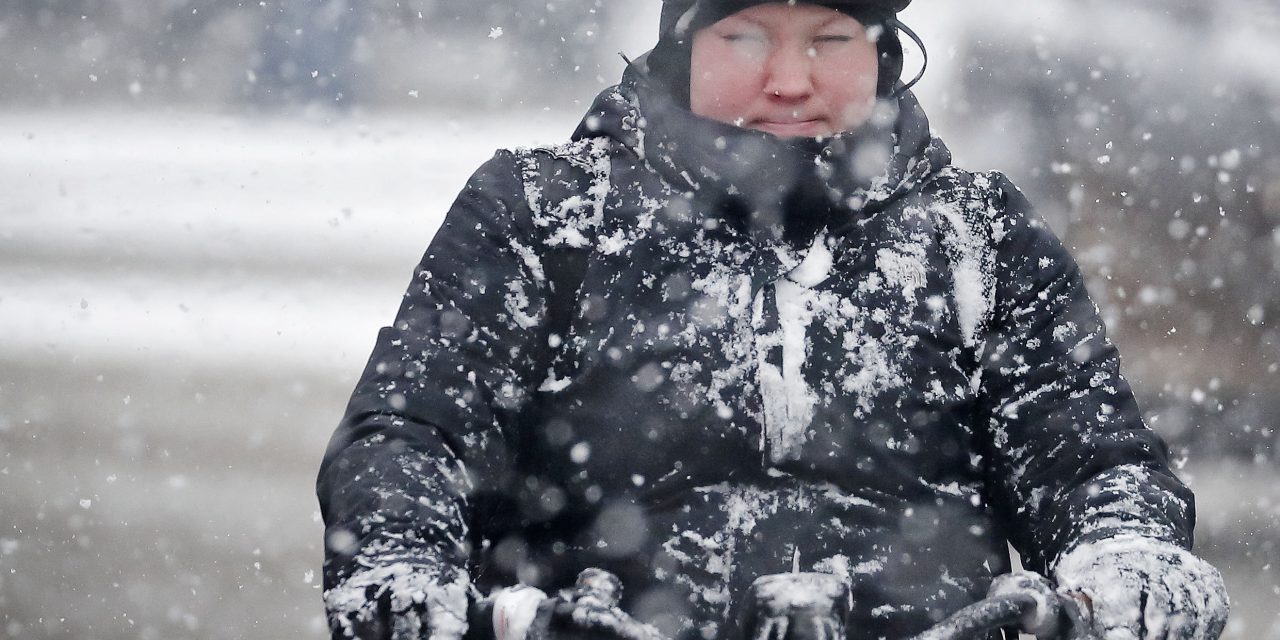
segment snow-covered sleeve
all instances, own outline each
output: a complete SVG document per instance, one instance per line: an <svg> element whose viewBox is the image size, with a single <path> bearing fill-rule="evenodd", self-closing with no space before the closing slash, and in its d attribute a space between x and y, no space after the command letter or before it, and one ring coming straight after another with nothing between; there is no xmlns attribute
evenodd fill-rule
<svg viewBox="0 0 1280 640"><path fill-rule="evenodd" d="M317 492L326 526L325 601L334 638L366 637L368 627L395 638L458 638L464 632L468 599L468 527L476 495L499 488L509 467L506 446L514 417L527 402L545 356L546 341L541 332L547 288L515 156L501 151L474 174L456 200L416 270L393 325L381 330L372 354L327 451L319 473Z"/></svg>
<svg viewBox="0 0 1280 640"><path fill-rule="evenodd" d="M987 333L980 374L980 424L988 455L989 486L1013 544L1029 567L1045 574L1062 553L1082 543L1130 533L1190 548L1194 516L1193 495L1169 470L1167 447L1144 423L1131 389L1121 374L1118 352L1106 335L1104 325L1073 258L1021 193L1003 175L995 174L1003 206L992 227L995 244L995 303Z"/></svg>

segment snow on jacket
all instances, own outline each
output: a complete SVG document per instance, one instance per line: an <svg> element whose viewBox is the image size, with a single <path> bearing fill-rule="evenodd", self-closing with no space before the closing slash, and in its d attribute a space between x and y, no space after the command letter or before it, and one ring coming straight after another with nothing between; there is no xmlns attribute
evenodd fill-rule
<svg viewBox="0 0 1280 640"><path fill-rule="evenodd" d="M425 603L462 629L467 599L519 580L548 589L567 586L583 566L602 566L623 577L629 611L681 637L713 637L732 616L735 599L757 576L800 569L834 573L849 582L855 601L850 637L904 637L983 595L992 576L1008 569L1007 539L1040 572L1074 544L1128 533L1190 546L1193 496L1168 470L1166 448L1144 423L1074 261L1025 199L1001 174L960 171L909 94L862 129L824 141L789 141L704 119L673 105L630 72L622 84L602 93L569 144L499 152L471 177L424 256L393 325L383 330L321 468L318 491L327 528L325 596L336 638L350 616L368 614L377 594Z"/></svg>

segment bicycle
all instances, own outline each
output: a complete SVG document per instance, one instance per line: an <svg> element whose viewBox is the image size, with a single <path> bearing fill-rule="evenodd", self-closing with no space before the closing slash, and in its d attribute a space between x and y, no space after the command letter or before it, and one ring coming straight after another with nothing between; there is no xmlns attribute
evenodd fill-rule
<svg viewBox="0 0 1280 640"><path fill-rule="evenodd" d="M1001 629L1013 629L1036 636L1040 640L1098 640L1090 625L1088 602L1056 593L1049 581L1037 574L1021 572L999 576L994 580L986 598L962 608L929 629L908 640L976 640ZM848 586L832 574L799 572L765 576L756 580L749 591L750 600L742 607L732 629L721 635L723 640L841 640L846 637L845 614L852 608ZM493 601L483 602L472 617L473 625L493 620L494 634L486 640L503 640L510 625L526 628L527 632L512 635L530 640L595 640L602 636L627 640L670 640L653 627L635 620L619 608L622 587L617 577L600 569L583 570L573 589L541 602L531 621L507 621L500 610L495 617Z"/></svg>

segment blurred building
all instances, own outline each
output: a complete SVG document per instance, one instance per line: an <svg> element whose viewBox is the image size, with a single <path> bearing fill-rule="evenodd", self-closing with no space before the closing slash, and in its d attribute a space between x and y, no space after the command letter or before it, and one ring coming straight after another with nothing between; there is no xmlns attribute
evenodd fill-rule
<svg viewBox="0 0 1280 640"><path fill-rule="evenodd" d="M1274 72L1280 45L1271 35L1280 27L1280 11L1272 4L1247 2L1183 3L1047 2L1035 14L981 10L957 55L963 62L950 114L983 134L959 137L1016 178L1076 253L1126 359L1126 367L1158 429L1180 450L1207 457L1219 453L1246 458L1275 450L1280 400L1275 394L1280 337L1274 326L1280 304L1280 79ZM998 146L981 138L995 135Z"/></svg>
<svg viewBox="0 0 1280 640"><path fill-rule="evenodd" d="M309 104L340 109L355 107L513 107L580 93L600 84L601 63L610 67L618 38L604 35L635 10L596 0L553 0L539 3L479 2L471 0L276 0L225 2L218 0L70 0L13 0L0 7L0 93L0 104L40 107L78 104L177 105L226 109L248 104L286 110Z"/></svg>

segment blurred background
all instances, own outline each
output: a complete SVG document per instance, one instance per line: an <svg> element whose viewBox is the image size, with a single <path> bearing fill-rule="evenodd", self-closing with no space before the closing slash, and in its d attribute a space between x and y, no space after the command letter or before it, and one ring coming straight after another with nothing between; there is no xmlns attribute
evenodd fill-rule
<svg viewBox="0 0 1280 640"><path fill-rule="evenodd" d="M6 0L0 4L0 638L325 638L319 590L322 528L311 487L318 462L380 326L390 322L411 272L465 178L496 149L565 140L596 93L622 74L621 52L637 57L654 42L659 2L432 0ZM937 130L966 169L1002 169L1024 188L1075 253L1125 358L1126 370L1154 427L1168 438L1181 473L1199 495L1197 549L1226 573L1235 608L1226 638L1280 640L1280 475L1276 455L1280 393L1280 9L1273 0L1041 0L1034 2L919 0L903 16L930 45L930 67L917 91Z"/></svg>

